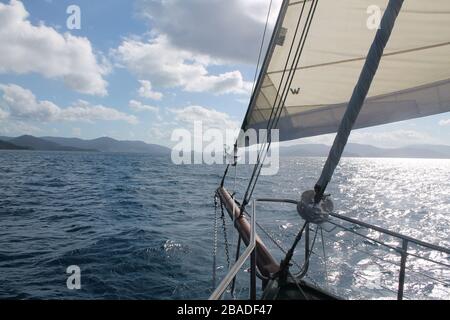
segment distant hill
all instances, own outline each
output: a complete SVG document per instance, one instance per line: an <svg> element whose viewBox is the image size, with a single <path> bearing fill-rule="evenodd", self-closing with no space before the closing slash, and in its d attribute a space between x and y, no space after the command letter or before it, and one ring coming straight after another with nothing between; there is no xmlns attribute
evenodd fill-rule
<svg viewBox="0 0 450 320"><path fill-rule="evenodd" d="M11 143L6 141L0 140L0 150L28 150L28 148L23 147L15 145Z"/></svg>
<svg viewBox="0 0 450 320"><path fill-rule="evenodd" d="M9 139L8 142L16 146L32 150L41 151L94 151L96 150L79 148L68 146L64 146L41 138L37 138L33 136L28 135L24 135L16 138Z"/></svg>
<svg viewBox="0 0 450 320"><path fill-rule="evenodd" d="M409 146L412 148L429 151L437 154L440 155L446 156L450 154L450 146L448 145L411 145L413 146Z"/></svg>
<svg viewBox="0 0 450 320"><path fill-rule="evenodd" d="M302 144L300 145L296 145L288 147L281 147L280 152L280 156L290 156L311 157L327 157L331 147L323 144ZM344 156L352 157L356 157L359 155L347 150L344 152Z"/></svg>
<svg viewBox="0 0 450 320"><path fill-rule="evenodd" d="M38 138L30 135L26 135L15 138L9 137L0 137L0 141L4 142L5 149L24 149L43 151L80 151L101 152L124 153L146 153L154 155L162 155L166 156L170 155L171 151L169 148L154 144L150 144L140 141L121 141L106 137L90 140L85 140L77 138L47 137L42 137Z"/></svg>
<svg viewBox="0 0 450 320"><path fill-rule="evenodd" d="M155 155L169 155L171 152L169 148L154 144L148 144L141 141L119 141L108 137L104 137L92 140L86 140L75 138L46 137L45 137L42 138L45 140L62 145L76 148L93 149L103 152L112 152L135 153L147 153Z"/></svg>
<svg viewBox="0 0 450 320"><path fill-rule="evenodd" d="M368 145L349 143L344 152L344 157L361 157L384 158L425 158L450 159L450 146L440 145L413 145L400 148L380 148ZM285 156L300 156L323 157L329 156L330 146L319 144L301 144L288 147L282 147L280 150L280 155Z"/></svg>
<svg viewBox="0 0 450 320"><path fill-rule="evenodd" d="M47 137L38 138L30 135L25 135L17 138L5 137L0 137L0 150L18 150L22 149L46 151L90 151L118 153L145 153L153 155L158 155L169 156L171 152L170 148L154 144L150 144L140 141L121 141L106 137L90 140L85 140L77 138ZM400 148L380 148L369 145L349 143L344 152L344 157L401 158L425 158L450 159L450 146L446 145L426 145L420 144L408 146ZM293 156L302 157L324 157L328 156L330 150L330 146L323 144L299 144L280 148L280 155L283 157Z"/></svg>

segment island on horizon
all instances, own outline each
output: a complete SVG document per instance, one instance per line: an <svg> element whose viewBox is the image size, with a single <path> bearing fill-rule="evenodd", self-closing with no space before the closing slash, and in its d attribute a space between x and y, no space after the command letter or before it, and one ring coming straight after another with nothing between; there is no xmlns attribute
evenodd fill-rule
<svg viewBox="0 0 450 320"><path fill-rule="evenodd" d="M37 137L30 135L24 135L17 137L10 137L0 136L0 150L54 151L79 152L98 152L121 153L144 153L154 155L162 155L166 156L170 155L171 150L167 147L156 144L150 144L140 141L117 140L109 137L104 137L88 140L77 138L49 137ZM444 145L419 144L396 148L381 148L370 145L349 143L343 157L370 158L419 158L442 159L450 159L450 146ZM280 148L280 155L283 157L290 157L294 156L305 157L326 157L331 147L325 144L299 144L293 146Z"/></svg>
<svg viewBox="0 0 450 320"><path fill-rule="evenodd" d="M107 137L103 137L90 140L85 140L77 138L49 137L36 137L29 135L25 135L17 137L0 137L0 150L18 150L41 151L57 151L80 152L101 152L124 153L148 153L154 155L170 155L170 149L166 147L154 144L150 144L140 141L121 141Z"/></svg>

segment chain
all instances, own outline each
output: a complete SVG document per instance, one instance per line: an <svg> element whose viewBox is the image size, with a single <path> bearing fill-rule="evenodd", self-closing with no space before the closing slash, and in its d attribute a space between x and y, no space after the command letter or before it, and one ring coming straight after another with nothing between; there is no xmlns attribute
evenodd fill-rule
<svg viewBox="0 0 450 320"><path fill-rule="evenodd" d="M226 224L225 217L223 202L221 201L220 200L221 212L221 217L223 224L223 230L225 245L225 250L228 268L229 269L231 265L230 258L229 248L229 244L228 240Z"/></svg>
<svg viewBox="0 0 450 320"><path fill-rule="evenodd" d="M217 253L218 233L218 216L217 212L218 208L218 198L217 194L215 194L214 199L214 226L213 245L213 276L212 280L213 286L213 291L216 287L216 282L217 276L216 278L217 266Z"/></svg>

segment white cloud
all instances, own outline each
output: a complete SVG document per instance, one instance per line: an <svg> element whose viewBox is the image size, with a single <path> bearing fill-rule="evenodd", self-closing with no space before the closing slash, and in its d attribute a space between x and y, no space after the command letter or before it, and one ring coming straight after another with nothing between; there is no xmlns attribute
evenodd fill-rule
<svg viewBox="0 0 450 320"><path fill-rule="evenodd" d="M69 121L76 121L93 122L98 120L105 121L124 121L130 124L137 124L139 121L135 116L126 114L115 109L107 107L100 105L92 105L85 101L79 100L76 104L67 108L61 110L59 117L59 119Z"/></svg>
<svg viewBox="0 0 450 320"><path fill-rule="evenodd" d="M244 81L241 73L237 71L214 75L209 74L207 67L215 62L210 57L202 55L196 54L188 50L184 50L174 47L165 35L159 35L146 42L139 40L129 38L124 40L120 46L112 52L118 61L136 75L140 77L151 79L152 83L159 87L180 87L184 90L190 92L210 92L217 95L230 93L237 94L249 94L251 87L250 83Z"/></svg>
<svg viewBox="0 0 450 320"><path fill-rule="evenodd" d="M189 1L181 0L140 0L139 12L150 21L152 28L161 34L165 34L171 42L180 48L199 53L230 62L240 62L255 64L258 56L259 48L268 10L269 1L265 0L193 0ZM273 28L282 0L274 0L269 29Z"/></svg>
<svg viewBox="0 0 450 320"><path fill-rule="evenodd" d="M3 91L3 99L0 103L8 108L8 113L10 117L25 120L51 121L56 120L60 113L60 108L50 101L38 101L32 92L19 86L13 84L5 85L0 84L0 91Z"/></svg>
<svg viewBox="0 0 450 320"><path fill-rule="evenodd" d="M159 110L159 108L154 106L145 105L139 101L134 100L130 100L129 105L129 107L133 110L137 112L141 112L148 111L157 113Z"/></svg>
<svg viewBox="0 0 450 320"><path fill-rule="evenodd" d="M152 85L150 81L144 80L139 80L141 86L138 91L140 97L145 98L156 100L160 100L163 98L163 94L159 92L153 91Z"/></svg>
<svg viewBox="0 0 450 320"><path fill-rule="evenodd" d="M146 132L147 140L153 143L162 144L160 143L166 144L171 140L171 136L174 129L180 127L180 123L173 120L173 113L170 121L165 121L162 116L157 116L159 117L158 121L152 123ZM171 111L166 110L168 114Z"/></svg>
<svg viewBox="0 0 450 320"><path fill-rule="evenodd" d="M31 91L14 84L4 85L0 84L0 90L4 92L0 103L0 109L3 113L7 113L9 118L13 120L26 121L73 121L92 122L97 120L110 121L124 121L133 124L139 123L135 116L126 114L115 109L99 105L92 105L85 101L80 100L73 105L66 108L62 108L49 101L39 101Z"/></svg>
<svg viewBox="0 0 450 320"><path fill-rule="evenodd" d="M449 126L450 124L450 119L447 119L439 121L439 125L442 126Z"/></svg>
<svg viewBox="0 0 450 320"><path fill-rule="evenodd" d="M148 135L150 138L157 139L167 140L170 138L167 132L164 131L157 127L153 127L148 131Z"/></svg>
<svg viewBox="0 0 450 320"><path fill-rule="evenodd" d="M175 116L175 123L171 125L172 133L169 140L178 143L173 147L176 149L190 150L196 146L201 146L215 149L217 151L223 151L224 144L231 145L235 142L239 129L240 123L231 118L229 114L212 109L194 105L179 109L169 109ZM153 133L157 134L159 128L154 128ZM178 144L179 136L182 136L181 144Z"/></svg>
<svg viewBox="0 0 450 320"><path fill-rule="evenodd" d="M2 120L8 118L9 114L5 111L0 108L0 120Z"/></svg>
<svg viewBox="0 0 450 320"><path fill-rule="evenodd" d="M79 128L75 127L77 128L72 128L72 134L77 137L80 137L82 132L81 129L82 128Z"/></svg>
<svg viewBox="0 0 450 320"><path fill-rule="evenodd" d="M200 106L189 106L185 108L181 109L170 110L175 114L175 119L178 121L189 124L192 124L196 122L202 122L205 129L211 128L222 129L235 129L239 128L239 123L231 118L228 114L212 109L207 108Z"/></svg>
<svg viewBox="0 0 450 320"><path fill-rule="evenodd" d="M94 53L90 42L87 38L73 36L68 33L60 34L53 28L41 24L37 26L31 24L28 18L29 14L21 1L11 0L10 4L0 3L0 49L0 73L11 73L22 74L37 73L51 79L62 79L67 86L80 93L103 96L107 94L107 82L102 78L108 73L109 69L106 63L99 63Z"/></svg>
<svg viewBox="0 0 450 320"><path fill-rule="evenodd" d="M0 134L10 136L27 134L31 135L41 133L42 131L41 129L35 126L25 122L21 121L11 121L10 119L6 119L4 120L0 119Z"/></svg>
<svg viewBox="0 0 450 320"><path fill-rule="evenodd" d="M195 92L212 92L216 94L249 94L252 88L252 83L244 81L243 77L239 71L235 71L233 72L225 73L218 76L204 76L192 79L192 81L188 82L185 87L186 91Z"/></svg>

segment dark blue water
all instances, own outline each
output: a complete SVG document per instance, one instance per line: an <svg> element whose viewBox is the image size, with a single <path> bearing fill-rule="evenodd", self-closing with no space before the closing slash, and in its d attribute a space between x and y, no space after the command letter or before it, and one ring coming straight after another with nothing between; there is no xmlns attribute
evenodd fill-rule
<svg viewBox="0 0 450 320"><path fill-rule="evenodd" d="M213 195L223 172L223 166L174 166L169 159L136 154L15 152L0 152L0 298L43 299L205 299L211 292L212 248L214 214ZM445 246L449 246L450 210L450 163L446 160L418 160L346 159L337 173L334 182L330 187L340 212ZM282 159L282 169L276 177L262 177L257 190L258 195L298 198L302 191L312 186L319 174L324 159ZM348 287L366 289L367 285L352 273L356 268L370 279L374 274L372 261L355 256L340 269L330 269L327 275L327 285L341 288ZM292 208L282 208L281 212L270 211L262 212L259 216L277 240L290 243L301 222ZM424 286L411 289L411 294L421 294L429 298L447 298L447 286L426 281ZM68 290L66 268L74 264L81 268L81 290ZM226 272L226 261L223 248L224 242L220 235L219 248L219 277ZM238 185L244 185L248 176L248 168L237 175ZM336 247L332 259L341 259L346 252ZM450 276L441 269L435 268L433 276ZM348 291L347 297L359 297ZM229 234L231 246L236 242ZM383 282L383 286L395 286L387 282ZM232 178L227 184L232 188ZM241 289L245 292L245 282Z"/></svg>
<svg viewBox="0 0 450 320"><path fill-rule="evenodd" d="M73 298L168 299L205 297L209 291L210 274L205 274L205 265L211 265L210 253L211 223L207 218L213 209L212 192L219 178L217 168L206 167L202 168L173 166L166 158L153 158L143 155L80 153L0 152L0 298ZM66 268L71 265L79 265L82 271L82 291L69 291L66 286Z"/></svg>

